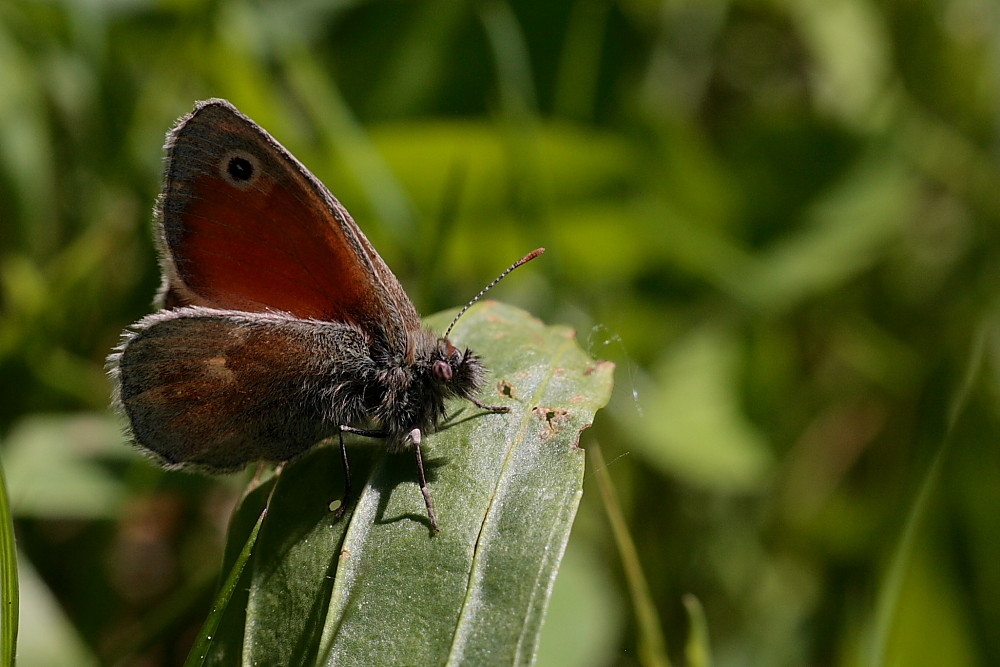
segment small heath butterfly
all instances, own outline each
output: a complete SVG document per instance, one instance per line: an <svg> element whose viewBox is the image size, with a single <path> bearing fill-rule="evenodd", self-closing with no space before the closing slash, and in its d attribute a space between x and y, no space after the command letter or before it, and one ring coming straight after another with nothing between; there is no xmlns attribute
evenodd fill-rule
<svg viewBox="0 0 1000 667"><path fill-rule="evenodd" d="M391 450L413 449L431 529L439 531L422 463L421 434L436 427L444 417L447 398L462 398L491 413L506 412L507 408L486 405L477 398L486 371L473 351L457 349L447 338L421 326L419 316L400 283L341 204L325 186L271 136L225 100L202 101L168 133L163 189L156 206L155 223L163 279L157 298L159 310L129 327L108 360L116 404L127 418L134 442L168 468L193 467L212 472L234 471L256 461L284 462L321 441L339 435L345 474L345 496L337 512L342 515L350 499L350 478L343 432L382 439ZM540 247L506 270L459 313L459 317L505 274L544 251Z"/></svg>

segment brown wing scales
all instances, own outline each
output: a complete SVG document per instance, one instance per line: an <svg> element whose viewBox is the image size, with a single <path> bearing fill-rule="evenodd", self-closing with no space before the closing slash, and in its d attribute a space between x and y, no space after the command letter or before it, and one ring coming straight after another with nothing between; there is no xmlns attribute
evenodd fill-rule
<svg viewBox="0 0 1000 667"><path fill-rule="evenodd" d="M119 403L131 421L136 443L169 464L198 466L215 471L234 470L253 460L284 461L334 433L338 425L358 420L361 405L324 406L317 385L337 386L346 363L356 369L363 366L365 355L360 331L335 323L309 322L273 315L258 315L252 319L238 313L200 308L185 308L153 314L138 323L116 356Z"/></svg>

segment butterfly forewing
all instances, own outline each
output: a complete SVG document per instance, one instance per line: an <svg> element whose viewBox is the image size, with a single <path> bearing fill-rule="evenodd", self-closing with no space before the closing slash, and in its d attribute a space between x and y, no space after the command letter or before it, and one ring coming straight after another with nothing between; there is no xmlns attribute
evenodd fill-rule
<svg viewBox="0 0 1000 667"><path fill-rule="evenodd" d="M168 162L163 193L159 204L166 279L165 302L167 306L198 304L217 308L256 312L280 311L302 318L355 323L368 333L385 337L392 349L405 349L407 330L419 326L417 313L396 279L346 211L320 181L265 132L223 100L209 100L179 122L168 139Z"/></svg>

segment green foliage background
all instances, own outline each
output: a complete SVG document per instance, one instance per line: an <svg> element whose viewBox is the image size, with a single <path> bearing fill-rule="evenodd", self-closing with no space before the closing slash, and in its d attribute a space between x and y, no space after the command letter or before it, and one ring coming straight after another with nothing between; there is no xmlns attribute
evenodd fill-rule
<svg viewBox="0 0 1000 667"><path fill-rule="evenodd" d="M246 478L219 480L159 472L124 445L109 413L103 359L123 328L146 312L158 277L148 218L159 187L163 133L198 98L225 96L279 139L332 188L394 268L424 314L462 303L512 260L540 244L550 252L500 286L496 295L553 323L573 324L594 355L618 363L616 394L582 444L600 443L655 604L670 655L679 662L688 628L686 593L702 603L716 664L999 664L1000 653L1000 450L998 446L998 226L1000 219L1000 8L990 0L681 1L523 0L392 2L128 0L5 0L0 6L0 448L15 517L21 565L21 658L24 665L181 661L212 600L227 518ZM540 665L638 665L637 622L600 493L588 485L543 634Z"/></svg>

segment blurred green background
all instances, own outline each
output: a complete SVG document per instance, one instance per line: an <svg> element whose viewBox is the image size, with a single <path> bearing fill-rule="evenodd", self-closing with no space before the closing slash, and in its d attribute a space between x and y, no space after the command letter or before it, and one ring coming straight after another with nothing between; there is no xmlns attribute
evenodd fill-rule
<svg viewBox="0 0 1000 667"><path fill-rule="evenodd" d="M512 260L538 245L550 252L500 285L493 297L527 308L547 322L572 324L592 355L617 362L615 397L583 439L585 448L600 443L675 665L681 663L689 625L685 595L701 601L717 665L1000 664L1000 386L1000 252L1000 7L992 0L647 1L643 0L378 1L4 0L0 6L0 446L15 516L21 567L21 665L180 663L212 600L228 514L247 478L213 479L158 471L125 446L109 404L102 362L124 327L146 313L159 278L149 223L161 176L163 134L198 98L229 98L295 153L346 204L425 314L463 303ZM632 665L642 663L633 601L592 469L546 625L539 665Z"/></svg>

